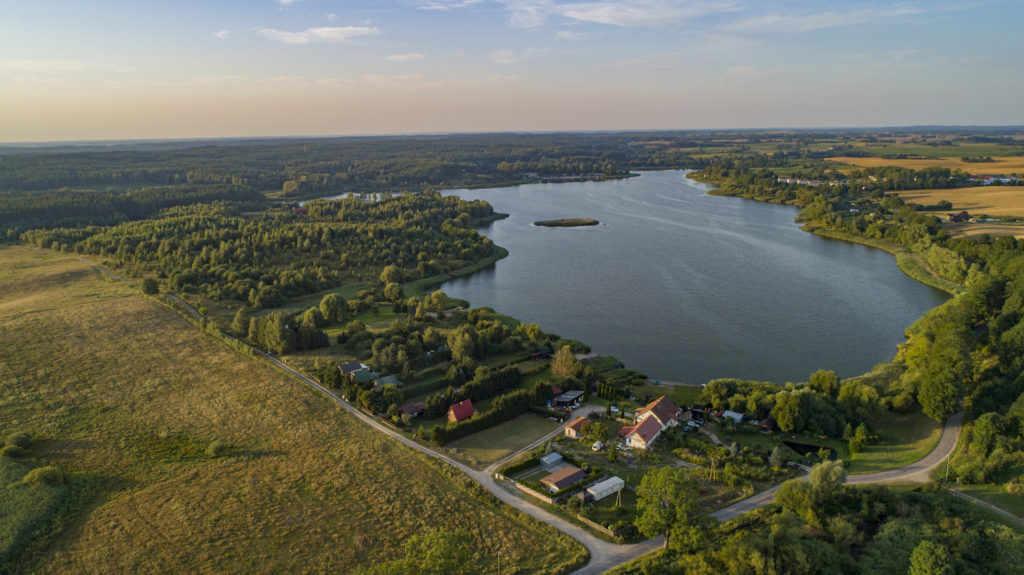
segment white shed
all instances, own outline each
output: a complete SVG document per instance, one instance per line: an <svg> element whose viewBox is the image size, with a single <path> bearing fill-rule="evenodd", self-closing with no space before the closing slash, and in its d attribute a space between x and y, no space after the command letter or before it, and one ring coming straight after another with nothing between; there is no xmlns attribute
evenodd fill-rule
<svg viewBox="0 0 1024 575"><path fill-rule="evenodd" d="M552 452L540 458L540 461L543 466L548 467L556 464L561 462L563 458L560 454L556 452Z"/></svg>
<svg viewBox="0 0 1024 575"><path fill-rule="evenodd" d="M624 480L618 477L612 477L587 488L586 493L596 501L600 500L624 488L625 484Z"/></svg>
<svg viewBox="0 0 1024 575"><path fill-rule="evenodd" d="M734 421L734 422L738 424L742 423L744 416L740 413L728 410L723 412L722 417L726 419L730 419Z"/></svg>

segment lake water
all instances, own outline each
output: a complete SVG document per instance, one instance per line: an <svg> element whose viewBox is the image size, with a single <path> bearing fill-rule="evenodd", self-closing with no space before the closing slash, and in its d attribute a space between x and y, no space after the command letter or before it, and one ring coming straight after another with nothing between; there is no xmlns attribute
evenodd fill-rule
<svg viewBox="0 0 1024 575"><path fill-rule="evenodd" d="M834 369L842 378L860 374L893 356L907 326L948 297L944 293L914 281L899 270L892 256L878 249L822 238L803 231L793 222L797 208L707 195L710 186L687 179L682 171L662 171L617 181L527 185L507 188L451 191L464 199L483 199L510 216L480 230L511 254L487 270L443 284L445 293L540 326L543 330L588 343L596 353L616 356L628 366L658 379L699 384L716 377L735 377L779 382L804 381L817 369ZM598 219L601 225L575 228L546 228L532 225L534 221L574 217Z"/></svg>

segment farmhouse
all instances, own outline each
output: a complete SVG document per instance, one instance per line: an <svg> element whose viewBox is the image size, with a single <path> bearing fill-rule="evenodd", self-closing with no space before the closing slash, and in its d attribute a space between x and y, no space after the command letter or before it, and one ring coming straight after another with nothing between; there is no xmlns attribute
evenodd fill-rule
<svg viewBox="0 0 1024 575"><path fill-rule="evenodd" d="M405 384L394 375L387 375L389 376L379 377L374 380L374 387L379 388L385 385L391 384L397 387L401 387Z"/></svg>
<svg viewBox="0 0 1024 575"><path fill-rule="evenodd" d="M547 476L540 480L541 484L547 487L550 492L554 493L572 485L582 480L587 476L586 472L579 468L571 465L566 465L557 471Z"/></svg>
<svg viewBox="0 0 1024 575"><path fill-rule="evenodd" d="M624 480L614 476L605 480L593 485L586 490L586 494L594 501L598 501L624 488L625 484Z"/></svg>
<svg viewBox="0 0 1024 575"><path fill-rule="evenodd" d="M470 399L466 399L450 407L447 413L447 421L450 423L455 423L470 418L475 412L475 410Z"/></svg>
<svg viewBox="0 0 1024 575"><path fill-rule="evenodd" d="M666 395L661 397L638 409L637 413L639 420L643 420L649 417L655 418L658 422L662 431L669 427L677 426L680 410Z"/></svg>
<svg viewBox="0 0 1024 575"><path fill-rule="evenodd" d="M582 429L584 424L588 419L584 417L579 417L565 427L564 432L565 436L575 439L580 439L583 435Z"/></svg>
<svg viewBox="0 0 1024 575"><path fill-rule="evenodd" d="M642 449L648 449L660 433L662 429L660 424L656 418L652 417L646 417L637 424L633 426L626 426L619 430L618 435L628 447Z"/></svg>
<svg viewBox="0 0 1024 575"><path fill-rule="evenodd" d="M368 369L368 366L357 361L355 361L342 364L339 367L340 372L344 375L349 375L356 372Z"/></svg>

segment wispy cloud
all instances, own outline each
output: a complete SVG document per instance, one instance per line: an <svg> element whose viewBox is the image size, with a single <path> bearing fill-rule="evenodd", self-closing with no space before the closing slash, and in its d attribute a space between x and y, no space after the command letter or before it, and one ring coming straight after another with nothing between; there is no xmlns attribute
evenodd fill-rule
<svg viewBox="0 0 1024 575"><path fill-rule="evenodd" d="M342 27L326 27L308 28L303 31L295 32L285 31L269 28L257 28L256 31L263 36L272 40L287 44L300 45L315 43L340 43L345 42L353 38L380 34L381 30L377 27L355 26L344 26Z"/></svg>
<svg viewBox="0 0 1024 575"><path fill-rule="evenodd" d="M525 56L518 54L513 50L504 49L494 51L489 54L489 57L494 64L511 64L524 60Z"/></svg>
<svg viewBox="0 0 1024 575"><path fill-rule="evenodd" d="M71 60L0 60L0 71L40 73L52 73L75 72L83 71L90 68L90 64L84 62Z"/></svg>
<svg viewBox="0 0 1024 575"><path fill-rule="evenodd" d="M907 5L881 9L864 9L849 11L836 11L832 10L811 14L796 15L775 13L741 20L724 26L722 30L734 32L774 32L781 33L804 32L861 24L904 16L921 14L925 11L919 7Z"/></svg>
<svg viewBox="0 0 1024 575"><path fill-rule="evenodd" d="M579 21L623 27L661 27L712 14L737 10L737 2L730 0L699 0L682 2L678 0L604 0L596 2L577 2L560 3L550 0L500 0L511 12L510 21L514 26L533 27L543 25L550 17L557 16Z"/></svg>
<svg viewBox="0 0 1024 575"><path fill-rule="evenodd" d="M223 29L212 33L212 36L219 39L226 39L230 37L231 33L229 30Z"/></svg>
<svg viewBox="0 0 1024 575"><path fill-rule="evenodd" d="M298 1L299 0L276 0L279 5L283 6L287 6L292 4Z"/></svg>
<svg viewBox="0 0 1024 575"><path fill-rule="evenodd" d="M421 3L417 8L421 10L444 11L466 7L481 3L483 0L430 0Z"/></svg>
<svg viewBox="0 0 1024 575"><path fill-rule="evenodd" d="M394 54L386 56L386 60L393 62L410 62L422 60L426 57L425 54L419 53L407 53L403 54Z"/></svg>
<svg viewBox="0 0 1024 575"><path fill-rule="evenodd" d="M561 30L556 33L557 37L562 39L573 40L581 39L587 36L585 33L573 31L565 30Z"/></svg>

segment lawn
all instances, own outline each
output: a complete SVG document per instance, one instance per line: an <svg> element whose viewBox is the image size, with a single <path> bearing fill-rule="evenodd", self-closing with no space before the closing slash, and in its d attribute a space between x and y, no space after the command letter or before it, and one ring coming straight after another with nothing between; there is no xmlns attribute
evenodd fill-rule
<svg viewBox="0 0 1024 575"><path fill-rule="evenodd" d="M1015 526L1018 530L1024 530L1024 497L1019 496L1008 493L1002 484L985 484L981 485L963 485L959 491L996 506L1015 515L1021 519Z"/></svg>
<svg viewBox="0 0 1024 575"><path fill-rule="evenodd" d="M562 534L482 495L464 476L369 429L312 390L261 362L242 356L207 338L173 311L106 277L74 258L20 247L3 247L0 258L0 435L24 430L36 438L25 465L58 465L70 474L64 505L40 505L35 512L5 525L5 541L27 533L34 546L7 563L20 572L344 572L400 557L402 543L412 536L440 528L467 528L477 553L474 566L484 573L551 572L585 552L581 546ZM0 488L0 509L25 508L23 493ZM217 439L229 445L226 456L207 457L205 447ZM1 475L15 480L25 469L6 469Z"/></svg>
<svg viewBox="0 0 1024 575"><path fill-rule="evenodd" d="M691 406L696 402L703 389L702 387L664 384L656 385L651 384L643 386L630 386L630 389L639 402L646 396L650 396L652 400L665 395L677 406L683 408Z"/></svg>
<svg viewBox="0 0 1024 575"><path fill-rule="evenodd" d="M920 460L933 450L938 443L942 433L942 426L918 410L908 414L901 414L889 412L868 421L869 425L879 437L879 442L868 445L865 450L847 461L847 468L852 473L869 473L902 467Z"/></svg>
<svg viewBox="0 0 1024 575"><path fill-rule="evenodd" d="M558 428L561 424L554 422L532 413L528 413L506 422L447 444L445 448L458 450L457 457L472 466L481 469L510 455Z"/></svg>

